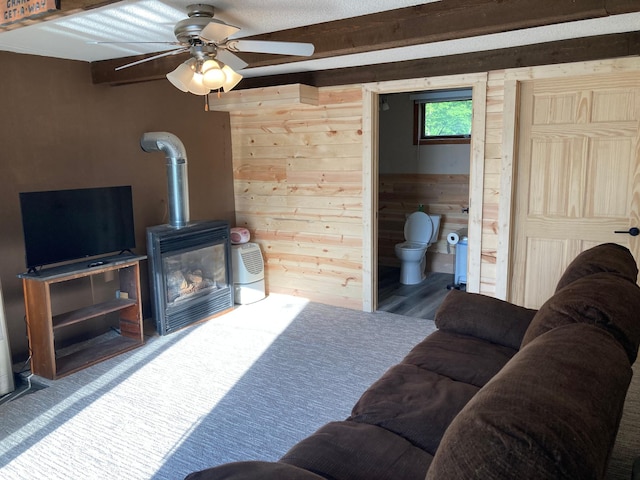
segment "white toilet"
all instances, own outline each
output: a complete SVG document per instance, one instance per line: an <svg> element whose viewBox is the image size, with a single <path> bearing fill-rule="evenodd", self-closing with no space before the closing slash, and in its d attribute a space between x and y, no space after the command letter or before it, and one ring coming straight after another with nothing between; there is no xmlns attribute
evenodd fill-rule
<svg viewBox="0 0 640 480"><path fill-rule="evenodd" d="M404 226L404 236L406 241L395 245L396 256L401 260L400 284L411 285L419 283L425 278L426 255L426 251L429 246L437 241L439 230L441 215L429 215L423 212L419 211L409 215Z"/></svg>

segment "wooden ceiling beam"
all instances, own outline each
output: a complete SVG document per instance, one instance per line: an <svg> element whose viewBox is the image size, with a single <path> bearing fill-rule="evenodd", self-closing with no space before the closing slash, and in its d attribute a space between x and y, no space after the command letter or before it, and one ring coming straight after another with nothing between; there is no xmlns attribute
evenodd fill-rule
<svg viewBox="0 0 640 480"><path fill-rule="evenodd" d="M609 14L613 15L617 14L630 13L638 11L638 4L637 0L605 0L604 2L606 10Z"/></svg>
<svg viewBox="0 0 640 480"><path fill-rule="evenodd" d="M254 36L249 38L263 40L312 42L316 47L312 60L343 55L464 38L553 24L608 16L613 12L617 14L640 10L640 3L636 0L515 0L447 0L384 12ZM161 78L186 59L188 55L166 57L119 71L114 70L116 66L142 59L145 55L91 63L93 83L124 84ZM275 65L309 58L259 54L240 54L242 58L252 67Z"/></svg>
<svg viewBox="0 0 640 480"><path fill-rule="evenodd" d="M60 0L60 9L55 11L44 13L39 16L17 21L8 25L0 26L0 32L13 30L31 25L44 22L99 7L115 3L120 0Z"/></svg>
<svg viewBox="0 0 640 480"><path fill-rule="evenodd" d="M640 32L627 33L596 36L479 52L366 66L249 78L242 81L235 89L246 89L300 83L319 87L388 81L405 79L441 76L493 71L511 68L527 67L633 56L640 56Z"/></svg>
<svg viewBox="0 0 640 480"><path fill-rule="evenodd" d="M256 36L259 40L280 40L284 37L292 37L299 41L315 43L316 49L313 58L322 58L452 40L590 18L602 17L607 15L603 0L582 0L578 2L567 0L447 0L316 25ZM253 67L273 64L263 55L256 55L247 62Z"/></svg>

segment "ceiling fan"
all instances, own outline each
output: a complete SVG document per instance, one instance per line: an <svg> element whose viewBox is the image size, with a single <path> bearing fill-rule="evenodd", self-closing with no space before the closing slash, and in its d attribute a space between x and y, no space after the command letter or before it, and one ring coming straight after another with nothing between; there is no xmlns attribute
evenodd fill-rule
<svg viewBox="0 0 640 480"><path fill-rule="evenodd" d="M206 95L212 90L222 89L225 93L234 88L243 77L238 72L249 65L234 53L244 52L307 56L314 53L314 45L310 43L228 39L241 28L227 24L220 20L214 18L214 7L206 4L194 4L187 7L188 17L175 25L174 31L177 41L169 42L148 42L152 43L165 43L179 46L175 49L117 67L116 70L120 70L163 57L189 52L192 57L165 76L177 89L197 95Z"/></svg>

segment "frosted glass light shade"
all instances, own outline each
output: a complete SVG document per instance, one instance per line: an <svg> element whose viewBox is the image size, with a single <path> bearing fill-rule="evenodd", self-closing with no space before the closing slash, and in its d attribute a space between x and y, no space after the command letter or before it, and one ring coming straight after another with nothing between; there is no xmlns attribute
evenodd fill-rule
<svg viewBox="0 0 640 480"><path fill-rule="evenodd" d="M199 73L193 73L192 78L188 85L188 91L193 94L198 95L205 95L209 93L210 89L203 84L203 75Z"/></svg>
<svg viewBox="0 0 640 480"><path fill-rule="evenodd" d="M175 70L167 74L166 73L166 78L177 88L184 92L189 92L188 86L192 79L194 71L191 67L191 62L187 61L178 66Z"/></svg>
<svg viewBox="0 0 640 480"><path fill-rule="evenodd" d="M228 92L231 90L242 80L243 76L239 74L232 69L226 64L221 70L225 73L226 79L222 86L224 92Z"/></svg>
<svg viewBox="0 0 640 480"><path fill-rule="evenodd" d="M202 66L203 84L210 89L216 89L221 88L227 78L224 72L220 67L219 63L214 60L206 60Z"/></svg>

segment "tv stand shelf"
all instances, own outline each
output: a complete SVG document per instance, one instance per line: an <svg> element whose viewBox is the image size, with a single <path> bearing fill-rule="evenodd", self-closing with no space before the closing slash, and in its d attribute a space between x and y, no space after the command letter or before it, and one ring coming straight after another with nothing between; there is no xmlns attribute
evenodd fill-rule
<svg viewBox="0 0 640 480"><path fill-rule="evenodd" d="M101 315L118 311L136 305L136 301L132 299L119 299L118 298L98 304L88 306L77 310L53 316L52 319L53 330L87 320Z"/></svg>
<svg viewBox="0 0 640 480"><path fill-rule="evenodd" d="M38 272L20 274L23 284L28 334L31 353L31 373L50 379L59 378L142 345L144 343L140 288L140 276L139 263L146 256L121 255L106 259L98 266L85 262L57 267ZM75 310L53 314L51 285L77 279L107 273L117 274L119 279L119 287L122 297L84 306ZM96 342L87 342L87 346L62 356L56 349L54 341L56 332L71 325L89 321L113 312L119 312L119 335L106 341Z"/></svg>

